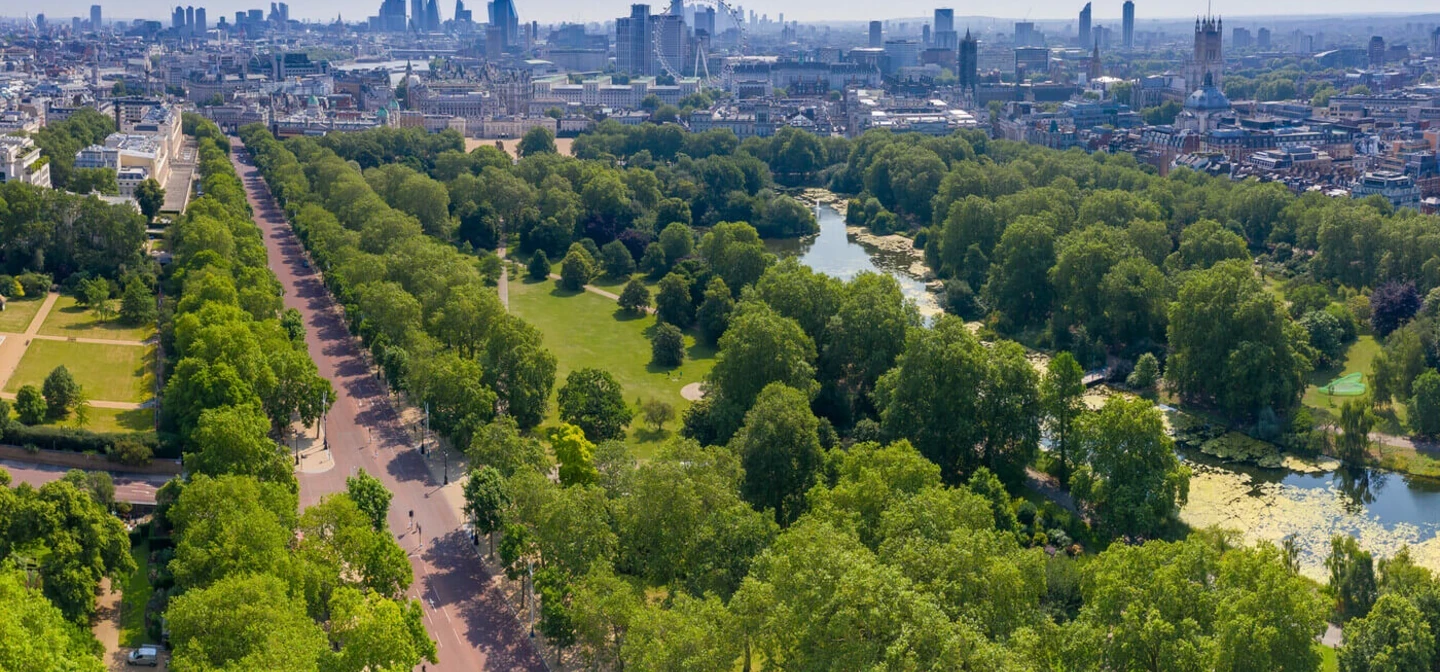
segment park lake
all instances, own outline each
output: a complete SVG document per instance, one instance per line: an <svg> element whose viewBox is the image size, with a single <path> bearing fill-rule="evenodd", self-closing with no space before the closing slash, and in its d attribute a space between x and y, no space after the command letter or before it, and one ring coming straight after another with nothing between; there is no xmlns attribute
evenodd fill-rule
<svg viewBox="0 0 1440 672"><path fill-rule="evenodd" d="M1440 482L1377 470L1294 471L1287 469L1268 469L1222 462L1201 454L1181 454L1194 471L1188 499L1180 517L1196 529L1214 525L1238 531L1249 544L1264 540L1277 544L1288 535L1295 535L1303 574L1321 581L1327 580L1323 563L1333 534L1350 534L1377 557L1389 557L1408 544L1416 562L1440 572ZM923 315L938 314L937 296L926 289L924 269L917 255L896 241L898 236L880 238L845 224L843 214L827 202L816 206L820 233L805 238L767 241L768 249L781 256L794 256L815 270L847 281L862 271L887 273L898 281L905 296L915 301Z"/></svg>

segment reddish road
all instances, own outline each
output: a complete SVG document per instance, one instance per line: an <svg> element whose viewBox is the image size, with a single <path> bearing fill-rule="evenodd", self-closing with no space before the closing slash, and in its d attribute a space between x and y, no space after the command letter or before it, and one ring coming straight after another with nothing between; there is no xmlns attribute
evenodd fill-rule
<svg viewBox="0 0 1440 672"><path fill-rule="evenodd" d="M172 476L115 472L109 472L115 486L115 499L119 501L149 505L155 504L155 492ZM12 460L0 460L0 466L10 473L15 483L27 483L37 488L46 483L60 479L71 469L67 467L29 463Z"/></svg>
<svg viewBox="0 0 1440 672"><path fill-rule="evenodd" d="M361 468L380 479L394 495L389 516L390 529L409 553L416 581L410 592L423 603L427 627L438 648L439 664L428 666L430 670L546 670L522 626L515 620L472 547L459 514L439 493L440 485L413 444L412 428L402 426L383 388L364 359L361 344L347 331L339 310L317 274L305 264L303 250L256 168L248 160L242 161L243 143L232 135L232 163L241 178L268 251L269 265L285 289L285 306L299 310L305 318L307 346L321 374L332 382L337 395L324 426L336 467L321 473L299 473L301 506L311 505L327 494L345 490L344 478ZM407 529L410 510L424 537L419 538Z"/></svg>

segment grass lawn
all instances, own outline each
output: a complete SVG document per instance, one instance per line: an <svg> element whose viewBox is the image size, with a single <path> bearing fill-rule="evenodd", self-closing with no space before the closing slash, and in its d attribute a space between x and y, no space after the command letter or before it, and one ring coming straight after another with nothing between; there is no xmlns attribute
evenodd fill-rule
<svg viewBox="0 0 1440 672"><path fill-rule="evenodd" d="M593 367L609 371L622 386L626 400L633 405L636 399L659 399L673 405L679 415L691 403L681 398L680 391L686 384L701 381L714 364L714 348L695 344L693 334L687 334L687 361L675 370L650 366L650 347L647 332L656 323L653 316L637 317L621 312L615 302L590 292L570 292L559 289L556 281L537 282L522 280L509 283L510 310L543 331L545 345L557 358L556 388L562 387L566 375L576 368ZM678 429L678 419L663 432L651 432L637 419L630 427L628 441L639 458L648 457ZM547 424L555 422L557 415L553 398Z"/></svg>
<svg viewBox="0 0 1440 672"><path fill-rule="evenodd" d="M1321 661L1320 668L1321 672L1337 672L1339 668L1337 655L1335 649L1318 643L1311 645L1315 650L1320 653Z"/></svg>
<svg viewBox="0 0 1440 672"><path fill-rule="evenodd" d="M64 363L92 401L143 402L152 397L151 386L154 352L153 346L135 346L85 343L36 339L31 342L15 372L3 390L14 393L27 383L41 387L45 378L55 367Z"/></svg>
<svg viewBox="0 0 1440 672"><path fill-rule="evenodd" d="M1383 347L1370 335L1360 335L1347 350L1344 363L1340 367L1314 371L1310 374L1302 403L1318 412L1319 417L1338 417L1340 408L1349 397L1325 395L1320 390L1322 386L1342 375L1357 372L1362 373L1368 390L1371 383L1372 363ZM1393 418L1388 411L1383 416L1378 430L1394 434L1404 434L1405 411L1404 404L1392 404Z"/></svg>
<svg viewBox="0 0 1440 672"><path fill-rule="evenodd" d="M136 545L132 546L131 553L137 569L123 584L119 640L120 647L136 647L148 640L144 624L145 609L151 597L153 590L148 578L149 568L149 542L143 541Z"/></svg>
<svg viewBox="0 0 1440 672"><path fill-rule="evenodd" d="M82 428L97 433L108 433L148 431L154 429L154 411L148 408L130 409L97 408L92 406L87 424ZM74 427L74 414L66 418L44 424L65 427ZM11 412L11 420L18 423L18 416Z"/></svg>
<svg viewBox="0 0 1440 672"><path fill-rule="evenodd" d="M103 322L99 320L91 310L76 305L76 299L72 296L61 295L58 299L39 330L40 334L58 336L96 338L120 340L142 341L154 334L155 328L151 325L132 327L121 323L118 318Z"/></svg>
<svg viewBox="0 0 1440 672"><path fill-rule="evenodd" d="M38 311L43 302L44 297L32 298L13 299L7 302L5 310L0 312L0 332L23 334Z"/></svg>

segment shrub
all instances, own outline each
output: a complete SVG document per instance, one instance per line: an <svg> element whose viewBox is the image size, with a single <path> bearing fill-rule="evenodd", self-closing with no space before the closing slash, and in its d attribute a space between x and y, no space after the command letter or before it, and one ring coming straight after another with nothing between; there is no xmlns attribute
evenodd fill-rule
<svg viewBox="0 0 1440 672"><path fill-rule="evenodd" d="M618 301L621 308L636 314L642 313L649 308L651 301L651 296L648 288L638 279L631 279L625 286L620 295Z"/></svg>
<svg viewBox="0 0 1440 672"><path fill-rule="evenodd" d="M577 249L573 246L562 261L561 274L561 285L566 289L573 291L580 291L589 283L594 273L593 265L589 256L583 249Z"/></svg>
<svg viewBox="0 0 1440 672"><path fill-rule="evenodd" d="M1147 391L1154 387L1160 376L1158 361L1153 353L1145 353L1138 360L1133 371L1129 375L1126 382L1132 389Z"/></svg>
<svg viewBox="0 0 1440 672"><path fill-rule="evenodd" d="M38 448L83 453L108 454L113 452L117 444L124 442L138 444L153 456L161 453L158 438L155 432L99 433L80 428L48 425L28 426L13 422L4 432L4 442L11 445L22 445L33 444ZM126 448L133 456L138 448Z"/></svg>
<svg viewBox="0 0 1440 672"><path fill-rule="evenodd" d="M51 275L31 272L20 275L16 279L20 285L24 296L43 296L48 292L53 283Z"/></svg>
<svg viewBox="0 0 1440 672"><path fill-rule="evenodd" d="M38 425L44 421L47 410L46 402L39 389L32 385L25 385L17 393L15 407L19 421L25 425Z"/></svg>
<svg viewBox="0 0 1440 672"><path fill-rule="evenodd" d="M153 449L141 441L126 437L112 444L109 454L111 460L128 466L144 466L150 464L153 456Z"/></svg>
<svg viewBox="0 0 1440 672"><path fill-rule="evenodd" d="M544 250L536 250L528 263L527 272L529 278L533 280L543 280L548 278L551 269L549 260Z"/></svg>

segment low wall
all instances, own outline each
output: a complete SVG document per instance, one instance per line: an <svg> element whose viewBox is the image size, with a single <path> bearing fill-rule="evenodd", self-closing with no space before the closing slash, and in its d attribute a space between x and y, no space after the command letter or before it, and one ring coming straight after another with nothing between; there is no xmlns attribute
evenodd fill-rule
<svg viewBox="0 0 1440 672"><path fill-rule="evenodd" d="M104 456L64 451L41 450L37 452L30 452L19 446L0 445L0 459L37 464L43 464L84 470L163 475L177 475L182 472L180 460L168 459L154 459L149 465L141 466L126 465L111 461Z"/></svg>

